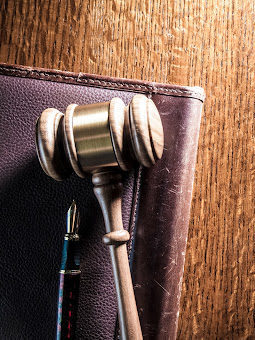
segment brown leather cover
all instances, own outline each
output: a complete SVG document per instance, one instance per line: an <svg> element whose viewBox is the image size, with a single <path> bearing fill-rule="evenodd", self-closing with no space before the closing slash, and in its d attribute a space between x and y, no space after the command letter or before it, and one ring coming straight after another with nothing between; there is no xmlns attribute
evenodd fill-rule
<svg viewBox="0 0 255 340"><path fill-rule="evenodd" d="M34 141L34 122L44 108L53 107L63 111L71 103L83 104L108 100L118 95L127 104L135 93L143 93L153 99L161 115L165 136L164 156L152 169L137 169L124 175L123 217L125 228L129 229L132 236L129 246L129 252L136 298L144 339L174 339L176 334L190 207L200 121L204 91L197 87L192 88L91 75L6 65L2 64L0 68L0 149L1 227L0 296L1 300L0 317L0 339L54 339L56 323L58 276L65 223L65 214L73 198L77 200L81 214L81 266L82 274L77 335L79 339L113 339L117 333L117 307L108 250L101 242L104 228L101 212L93 194L90 175L80 180L75 174L67 181L58 183L47 177L42 171L36 156Z"/></svg>

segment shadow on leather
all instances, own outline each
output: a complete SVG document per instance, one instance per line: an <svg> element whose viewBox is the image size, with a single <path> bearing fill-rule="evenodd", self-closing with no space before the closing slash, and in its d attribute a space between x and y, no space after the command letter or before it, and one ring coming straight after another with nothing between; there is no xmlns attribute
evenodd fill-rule
<svg viewBox="0 0 255 340"><path fill-rule="evenodd" d="M74 175L69 179L63 182L57 182L49 178L42 171L38 161L35 156L31 161L24 166L15 176L6 180L2 177L1 198L0 236L1 240L0 295L1 300L0 317L1 321L0 332L0 338L9 338L42 339L55 337L58 287L58 274L61 258L62 247L66 224L66 213L73 199L77 200L81 216L80 232L81 236L81 267L83 274L81 285L87 285L85 292L89 289L99 289L100 284L96 278L100 279L100 266L96 266L102 259L98 260L98 254L108 257L108 253L104 251L101 238L104 232L104 227L99 207L94 196L90 176L82 180ZM86 311L90 313L90 301L86 296L80 297L87 300ZM84 277L91 278L92 282L84 281ZM99 271L97 275L93 275L95 271ZM95 259L91 265L91 258ZM91 309L93 305L91 298Z"/></svg>

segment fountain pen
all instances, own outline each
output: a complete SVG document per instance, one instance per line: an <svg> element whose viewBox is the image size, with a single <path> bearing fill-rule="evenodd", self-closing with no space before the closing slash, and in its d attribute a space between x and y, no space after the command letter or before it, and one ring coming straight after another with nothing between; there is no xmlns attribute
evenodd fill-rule
<svg viewBox="0 0 255 340"><path fill-rule="evenodd" d="M79 244L79 237L78 233L79 223L79 213L75 202L73 201L67 213L67 229L64 238L64 243L63 247L59 281L58 311L57 320L57 331L56 338L57 340L70 339L75 339L76 322L77 316L78 303L80 279L80 273L81 275L80 267Z"/></svg>

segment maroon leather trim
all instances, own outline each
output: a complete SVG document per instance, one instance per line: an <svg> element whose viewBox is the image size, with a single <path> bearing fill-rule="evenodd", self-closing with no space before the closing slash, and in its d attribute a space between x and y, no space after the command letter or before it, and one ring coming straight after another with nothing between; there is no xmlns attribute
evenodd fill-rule
<svg viewBox="0 0 255 340"><path fill-rule="evenodd" d="M175 96L188 97L198 99L204 102L205 94L203 89L199 87L193 87L174 85L143 81L139 80L133 80L122 78L115 78L83 73L77 73L64 71L30 67L26 66L14 65L0 63L0 74L12 76L39 79L47 81L62 82L72 84L101 87L109 89L123 90L128 91L155 94L161 94Z"/></svg>
<svg viewBox="0 0 255 340"><path fill-rule="evenodd" d="M166 97L156 94L152 98L160 112L164 130L165 142L163 157L152 167L143 169L140 191L139 210L136 226L136 234L134 250L133 273L133 280L136 298L144 339L149 340L175 339L177 330L184 264L186 248L191 201L201 114L201 102L192 98L174 97Z"/></svg>

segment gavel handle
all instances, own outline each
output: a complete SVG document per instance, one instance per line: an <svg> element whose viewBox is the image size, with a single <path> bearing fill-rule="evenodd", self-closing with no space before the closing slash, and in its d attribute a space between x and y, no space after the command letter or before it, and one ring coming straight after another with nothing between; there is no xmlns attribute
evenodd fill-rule
<svg viewBox="0 0 255 340"><path fill-rule="evenodd" d="M112 265L115 284L117 297L119 321L121 336L122 340L142 340L142 335L141 328L137 310L131 276L128 259L126 243L129 239L129 233L123 229L121 209L122 184L120 173L111 171L105 171L93 175L92 180L94 184L94 192L100 204L103 213L105 224L107 234L103 238L103 242L109 246Z"/></svg>

